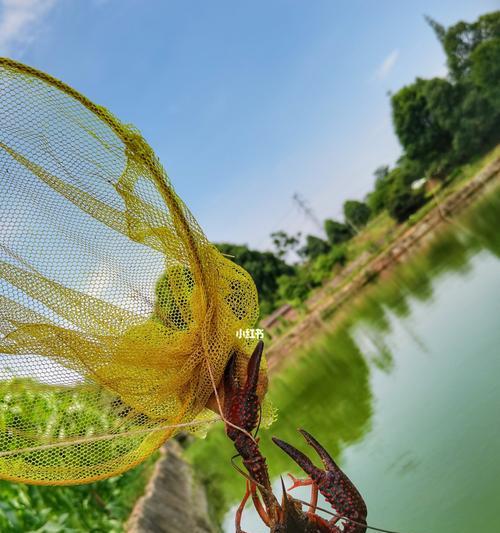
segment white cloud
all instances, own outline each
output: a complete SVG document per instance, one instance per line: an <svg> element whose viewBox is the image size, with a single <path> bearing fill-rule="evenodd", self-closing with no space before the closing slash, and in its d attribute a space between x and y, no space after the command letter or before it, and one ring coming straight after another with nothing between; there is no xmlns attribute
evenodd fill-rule
<svg viewBox="0 0 500 533"><path fill-rule="evenodd" d="M390 73L395 65L398 59L400 54L398 49L396 49L391 52L386 57L375 71L375 79L381 81L387 78Z"/></svg>
<svg viewBox="0 0 500 533"><path fill-rule="evenodd" d="M18 49L23 48L31 43L40 27L40 25L48 13L56 4L57 0L0 0L0 55L10 55Z"/></svg>

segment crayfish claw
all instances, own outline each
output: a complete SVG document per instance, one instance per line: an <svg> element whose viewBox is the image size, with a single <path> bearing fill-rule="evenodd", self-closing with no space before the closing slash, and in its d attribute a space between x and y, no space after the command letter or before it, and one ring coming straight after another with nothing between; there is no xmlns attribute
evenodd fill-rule
<svg viewBox="0 0 500 533"><path fill-rule="evenodd" d="M308 444L314 449L320 458L325 468L330 471L336 471L340 470L340 469L333 459L323 446L310 434L304 429L300 429L298 430L305 439Z"/></svg>
<svg viewBox="0 0 500 533"><path fill-rule="evenodd" d="M256 394L259 381L259 376L260 368L263 352L264 344L262 340L259 340L251 356L247 366L247 380L245 385L246 389Z"/></svg>
<svg viewBox="0 0 500 533"><path fill-rule="evenodd" d="M311 484L313 488L311 506L311 510L315 509L317 500L316 499L318 490L338 514L330 523L332 528L336 528L335 524L341 517L348 521L343 530L346 533L364 533L366 529L367 508L363 498L355 486L320 443L305 430L301 429L299 431L303 436L308 444L316 451L324 466L324 470L317 468L306 455L291 445L275 437L271 440L277 445L295 461L310 477L311 481L302 481L291 476L294 483L292 488L302 485Z"/></svg>
<svg viewBox="0 0 500 533"><path fill-rule="evenodd" d="M272 437L273 442L292 458L312 479L316 481L315 477L316 478L322 475L323 471L314 465L310 459L303 453L293 446L280 439L276 437Z"/></svg>

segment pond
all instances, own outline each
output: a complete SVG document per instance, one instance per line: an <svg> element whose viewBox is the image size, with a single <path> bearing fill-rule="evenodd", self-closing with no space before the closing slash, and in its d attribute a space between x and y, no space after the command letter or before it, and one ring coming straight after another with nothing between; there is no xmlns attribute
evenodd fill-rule
<svg viewBox="0 0 500 533"><path fill-rule="evenodd" d="M261 446L268 462L276 493L280 494L280 475L301 473L291 460L269 440L273 434L301 449L316 460L295 428L304 427L324 445L358 487L368 505L368 523L377 527L411 533L457 533L475 531L500 531L500 415L500 190L489 193L403 265L370 286L344 308L342 319L327 325L312 347L292 357L284 370L272 380L269 394L279 413L276 423L268 430L261 430ZM202 476L209 480L210 495L223 519L223 531L234 532L234 511L244 492L244 479L231 467L229 459L234 453L221 428L214 428L205 440L197 442L187 451ZM254 533L267 531L251 506L247 506L243 520L243 530ZM309 500L309 489L301 488L293 492L294 497Z"/></svg>

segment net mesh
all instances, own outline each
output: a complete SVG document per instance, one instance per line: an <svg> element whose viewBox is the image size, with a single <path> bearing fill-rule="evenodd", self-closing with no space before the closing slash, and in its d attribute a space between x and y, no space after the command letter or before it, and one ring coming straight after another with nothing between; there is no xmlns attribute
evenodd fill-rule
<svg viewBox="0 0 500 533"><path fill-rule="evenodd" d="M0 63L0 478L42 484L80 483L110 477L140 462L178 430L177 425L194 426L215 416L205 408L232 353L236 353L242 373L254 341L237 338L236 331L252 327L258 316L257 293L251 277L210 244L184 203L180 200L151 148L134 128L125 124L66 85L41 72L5 58Z"/></svg>

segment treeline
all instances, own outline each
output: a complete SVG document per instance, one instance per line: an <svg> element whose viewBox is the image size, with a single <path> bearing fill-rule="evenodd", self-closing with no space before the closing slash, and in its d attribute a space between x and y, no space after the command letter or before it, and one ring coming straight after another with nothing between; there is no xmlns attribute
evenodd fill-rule
<svg viewBox="0 0 500 533"><path fill-rule="evenodd" d="M459 22L448 29L429 17L425 19L434 31L446 54L448 70L447 78L417 79L391 96L392 119L403 153L394 167L380 166L374 173L375 180L373 189L363 201L347 200L343 206L343 220L324 220L324 238L313 235L289 235L282 230L271 234L275 252L261 252L242 245L222 244L218 247L251 273L259 291L262 315L268 314L284 302L296 304L304 301L312 289L320 285L336 265L343 265L348 259L348 242L374 217L386 211L398 223L404 222L428 200L423 185L428 179L436 180L445 186L457 176L461 165L482 154L500 141L500 10L481 16L474 23ZM285 261L290 252L294 252L302 259L292 266Z"/></svg>

